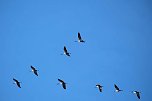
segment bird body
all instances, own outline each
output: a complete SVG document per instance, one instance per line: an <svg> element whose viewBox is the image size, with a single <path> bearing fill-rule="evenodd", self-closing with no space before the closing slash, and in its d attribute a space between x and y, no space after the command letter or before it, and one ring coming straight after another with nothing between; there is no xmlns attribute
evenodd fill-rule
<svg viewBox="0 0 152 101"><path fill-rule="evenodd" d="M13 78L13 79L15 82L14 83L20 88L21 88L20 83L19 81Z"/></svg>

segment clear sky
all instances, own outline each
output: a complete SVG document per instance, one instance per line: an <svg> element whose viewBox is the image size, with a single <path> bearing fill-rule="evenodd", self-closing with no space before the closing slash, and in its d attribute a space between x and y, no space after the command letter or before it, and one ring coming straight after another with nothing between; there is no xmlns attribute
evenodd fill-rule
<svg viewBox="0 0 152 101"><path fill-rule="evenodd" d="M152 28L152 0L0 0L0 75L1 79L0 88L0 101L79 101L138 101L137 97L130 91L136 90L141 91L141 101L152 101L151 95L152 91L151 85L152 85ZM67 89L65 90L59 85L57 85L59 77L67 83ZM82 37L87 43L78 43L74 42L77 38L77 33L80 32ZM66 46L72 57L69 57L62 55L64 46ZM39 76L35 76L30 70L31 65L37 68ZM13 84L13 78L15 78L22 82L20 88ZM125 91L118 93L114 92L114 84L118 84L119 88ZM98 83L103 85L103 91L101 94L95 86Z"/></svg>

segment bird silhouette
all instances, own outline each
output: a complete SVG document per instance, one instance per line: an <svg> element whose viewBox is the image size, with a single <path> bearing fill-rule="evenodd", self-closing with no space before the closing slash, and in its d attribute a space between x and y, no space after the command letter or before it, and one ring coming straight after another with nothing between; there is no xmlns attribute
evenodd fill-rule
<svg viewBox="0 0 152 101"><path fill-rule="evenodd" d="M118 86L115 84L114 83L115 91L118 92L122 91L124 90L120 90Z"/></svg>
<svg viewBox="0 0 152 101"><path fill-rule="evenodd" d="M134 95L135 93L138 98L139 100L140 98L140 93L142 92L137 91L133 91Z"/></svg>
<svg viewBox="0 0 152 101"><path fill-rule="evenodd" d="M13 79L15 82L14 83L20 88L21 88L20 83L19 81L13 78Z"/></svg>
<svg viewBox="0 0 152 101"><path fill-rule="evenodd" d="M77 42L83 42L84 43L85 42L82 38L80 34L80 32L78 32L78 41L74 41Z"/></svg>
<svg viewBox="0 0 152 101"><path fill-rule="evenodd" d="M102 88L104 87L99 84L96 85L96 87L100 90L98 91L102 92Z"/></svg>
<svg viewBox="0 0 152 101"><path fill-rule="evenodd" d="M36 70L36 68L32 66L31 67L32 71L37 77L38 75L37 71L39 70Z"/></svg>
<svg viewBox="0 0 152 101"><path fill-rule="evenodd" d="M64 46L64 54L68 56L70 56L71 53L68 52L66 46Z"/></svg>
<svg viewBox="0 0 152 101"><path fill-rule="evenodd" d="M63 80L59 79L58 80L64 89L66 89L66 84Z"/></svg>

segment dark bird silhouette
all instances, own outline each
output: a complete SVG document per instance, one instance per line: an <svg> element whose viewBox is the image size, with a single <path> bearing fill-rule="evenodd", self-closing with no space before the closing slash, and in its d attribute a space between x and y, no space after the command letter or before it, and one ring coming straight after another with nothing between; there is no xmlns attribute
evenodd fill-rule
<svg viewBox="0 0 152 101"><path fill-rule="evenodd" d="M74 41L77 42L83 42L84 43L85 42L82 38L80 34L80 32L78 32L78 41Z"/></svg>
<svg viewBox="0 0 152 101"><path fill-rule="evenodd" d="M68 56L70 56L71 53L68 52L65 46L64 47L64 54Z"/></svg>
<svg viewBox="0 0 152 101"><path fill-rule="evenodd" d="M100 90L98 91L102 92L102 87L104 87L99 84L96 85L96 87Z"/></svg>
<svg viewBox="0 0 152 101"><path fill-rule="evenodd" d="M139 100L140 98L140 93L142 92L137 91L133 91L134 95L135 93L138 98Z"/></svg>
<svg viewBox="0 0 152 101"><path fill-rule="evenodd" d="M59 79L58 80L64 89L66 89L66 84L63 80Z"/></svg>
<svg viewBox="0 0 152 101"><path fill-rule="evenodd" d="M15 82L14 83L20 88L21 88L20 83L19 81L13 78L13 79Z"/></svg>
<svg viewBox="0 0 152 101"><path fill-rule="evenodd" d="M37 71L39 71L35 69L37 68L34 68L32 65L31 67L32 71L37 77L38 75Z"/></svg>
<svg viewBox="0 0 152 101"><path fill-rule="evenodd" d="M116 84L114 84L115 90L117 92L123 91L124 90L120 90Z"/></svg>

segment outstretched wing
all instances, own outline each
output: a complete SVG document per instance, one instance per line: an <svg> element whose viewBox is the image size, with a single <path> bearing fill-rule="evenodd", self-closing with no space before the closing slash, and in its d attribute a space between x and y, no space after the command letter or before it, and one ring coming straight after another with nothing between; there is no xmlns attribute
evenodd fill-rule
<svg viewBox="0 0 152 101"><path fill-rule="evenodd" d="M14 81L17 82L19 81L13 78Z"/></svg>
<svg viewBox="0 0 152 101"><path fill-rule="evenodd" d="M67 50L65 46L64 47L64 52L67 53Z"/></svg>
<svg viewBox="0 0 152 101"><path fill-rule="evenodd" d="M82 40L80 33L79 31L78 33L78 39L81 40Z"/></svg>
<svg viewBox="0 0 152 101"><path fill-rule="evenodd" d="M31 68L32 70L36 70L32 65Z"/></svg>
<svg viewBox="0 0 152 101"><path fill-rule="evenodd" d="M138 91L136 94L139 99L140 99L140 93Z"/></svg>
<svg viewBox="0 0 152 101"><path fill-rule="evenodd" d="M63 82L65 82L63 80L59 79L57 80L62 83Z"/></svg>
<svg viewBox="0 0 152 101"><path fill-rule="evenodd" d="M37 70L35 70L34 73L37 77L38 75Z"/></svg>
<svg viewBox="0 0 152 101"><path fill-rule="evenodd" d="M20 83L21 82L17 82L17 86L20 88L21 88Z"/></svg>
<svg viewBox="0 0 152 101"><path fill-rule="evenodd" d="M66 85L63 81L62 85L64 89L66 89Z"/></svg>
<svg viewBox="0 0 152 101"><path fill-rule="evenodd" d="M115 89L118 90L120 89L118 87L115 83L114 85Z"/></svg>
<svg viewBox="0 0 152 101"><path fill-rule="evenodd" d="M102 91L102 87L100 85L99 90L101 93Z"/></svg>

